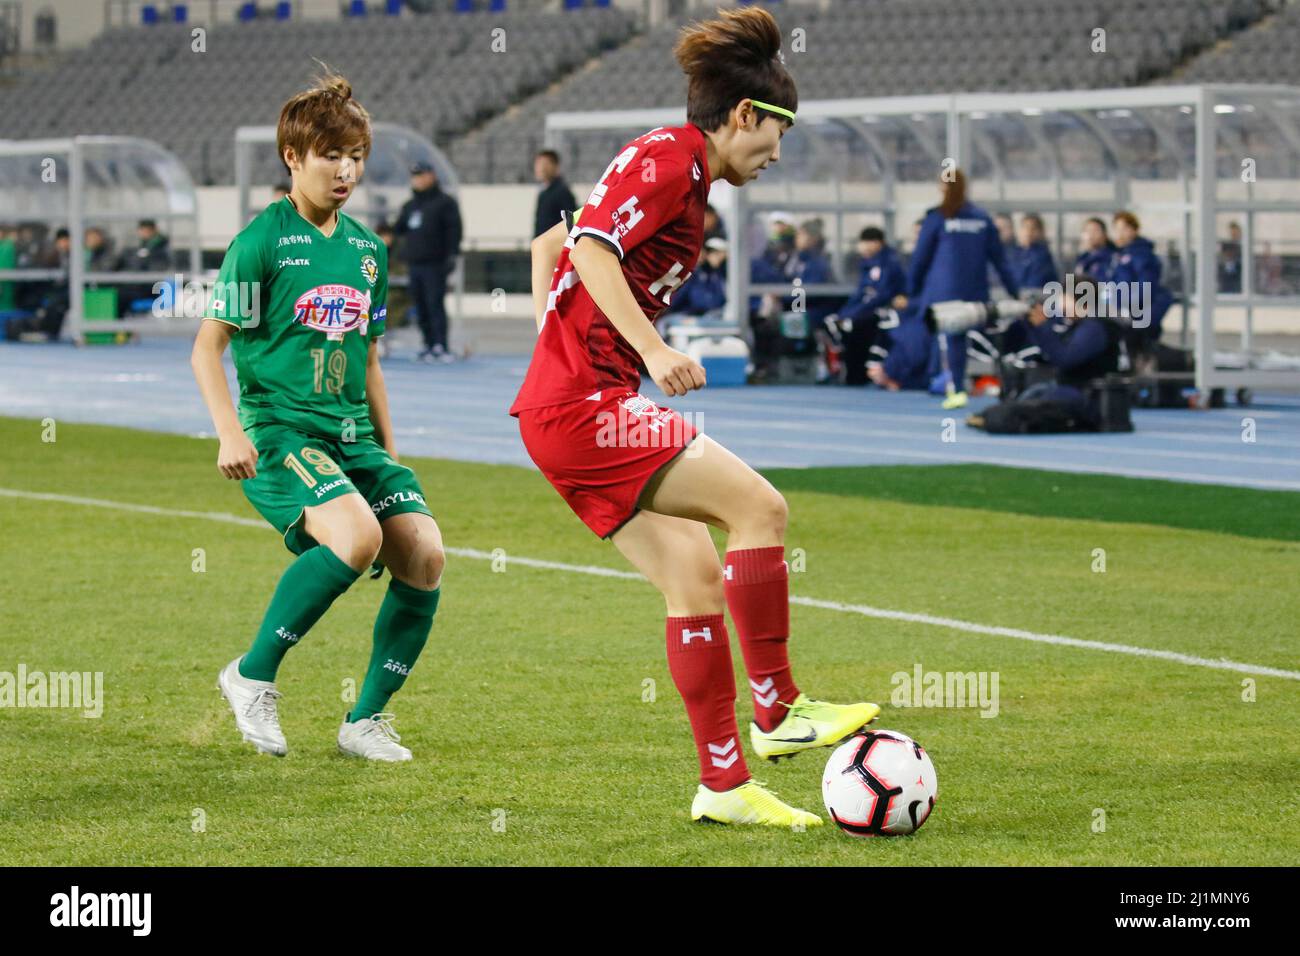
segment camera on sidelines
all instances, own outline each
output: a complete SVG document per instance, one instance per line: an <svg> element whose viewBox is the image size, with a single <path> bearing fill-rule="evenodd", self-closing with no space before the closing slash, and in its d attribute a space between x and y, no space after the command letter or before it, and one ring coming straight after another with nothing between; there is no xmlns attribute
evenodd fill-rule
<svg viewBox="0 0 1300 956"><path fill-rule="evenodd" d="M983 302L956 300L934 303L927 309L925 320L932 330L950 334L957 334L1026 316L1033 306L1022 300L1006 299Z"/></svg>

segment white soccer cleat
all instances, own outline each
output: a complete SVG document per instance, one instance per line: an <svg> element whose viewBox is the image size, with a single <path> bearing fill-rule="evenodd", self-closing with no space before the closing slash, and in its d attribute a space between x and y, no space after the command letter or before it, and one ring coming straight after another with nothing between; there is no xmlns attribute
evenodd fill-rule
<svg viewBox="0 0 1300 956"><path fill-rule="evenodd" d="M279 722L277 702L282 695L277 691L273 682L248 679L238 673L239 657L229 663L218 675L218 686L223 696L231 705L238 729L244 740L252 743L259 752L280 756L287 755L287 744Z"/></svg>
<svg viewBox="0 0 1300 956"><path fill-rule="evenodd" d="M349 722L346 718L339 731L338 744L340 751L345 754L378 761L401 762L413 760L413 756L410 750L400 745L400 737L390 724L395 718L394 714L380 713L356 722Z"/></svg>

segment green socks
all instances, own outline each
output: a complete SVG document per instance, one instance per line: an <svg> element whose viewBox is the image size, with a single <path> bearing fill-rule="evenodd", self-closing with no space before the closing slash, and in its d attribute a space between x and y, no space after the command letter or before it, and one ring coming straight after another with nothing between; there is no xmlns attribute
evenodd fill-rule
<svg viewBox="0 0 1300 956"><path fill-rule="evenodd" d="M239 674L248 679L272 681L285 654L316 622L330 606L360 575L326 547L320 545L301 554L281 577L252 646L239 663ZM375 621L372 656L360 696L348 719L354 722L382 712L395 692L400 689L426 643L439 602L440 590L423 591L392 579Z"/></svg>
<svg viewBox="0 0 1300 956"><path fill-rule="evenodd" d="M254 680L273 681L280 663L287 652L317 621L337 598L347 590L360 575L325 546L317 546L301 554L281 577L251 648L241 660L238 669L241 676Z"/></svg>
<svg viewBox="0 0 1300 956"><path fill-rule="evenodd" d="M395 692L400 689L426 643L440 598L440 588L431 591L419 590L393 578L375 621L372 656L360 696L348 719L353 723L382 712Z"/></svg>

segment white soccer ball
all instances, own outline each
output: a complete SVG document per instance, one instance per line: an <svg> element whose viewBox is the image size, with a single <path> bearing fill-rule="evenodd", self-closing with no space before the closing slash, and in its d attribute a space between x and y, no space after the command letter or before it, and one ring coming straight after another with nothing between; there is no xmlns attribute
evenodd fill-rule
<svg viewBox="0 0 1300 956"><path fill-rule="evenodd" d="M855 836L904 835L914 833L929 817L937 796L937 777L930 757L920 745L903 733L881 730L868 730L856 734L843 743L830 755L823 776L823 793L825 805L833 820L845 833Z"/></svg>

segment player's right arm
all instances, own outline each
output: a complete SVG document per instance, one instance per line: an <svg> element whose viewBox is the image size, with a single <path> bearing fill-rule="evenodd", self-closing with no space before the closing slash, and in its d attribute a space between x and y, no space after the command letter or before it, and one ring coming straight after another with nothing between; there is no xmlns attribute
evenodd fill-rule
<svg viewBox="0 0 1300 956"><path fill-rule="evenodd" d="M210 414L220 442L218 468L227 479L242 479L255 477L258 452L243 430L231 397L222 361L222 356L238 328L218 320L206 320L201 323L192 352L191 365L202 396Z"/></svg>
<svg viewBox="0 0 1300 956"><path fill-rule="evenodd" d="M570 260L596 306L620 334L639 354L653 380L667 395L675 397L706 385L703 367L685 355L669 347L660 337L639 306L623 272L619 257L609 246L589 236L580 236L570 254Z"/></svg>
<svg viewBox="0 0 1300 956"><path fill-rule="evenodd" d="M222 356L235 334L248 335L261 323L261 302L269 272L269 243L261 230L246 230L235 237L228 248L214 286L213 294L192 351L191 366L220 441L218 468L224 477L238 480L255 477L258 454L239 422L222 363Z"/></svg>
<svg viewBox="0 0 1300 956"><path fill-rule="evenodd" d="M669 396L679 396L706 384L702 365L666 345L636 301L622 269L622 259L641 243L649 240L675 216L681 214L692 162L663 144L672 135L665 133L628 146L609 166L583 208L577 237L569 258L593 302L624 339L637 351L653 381Z"/></svg>

